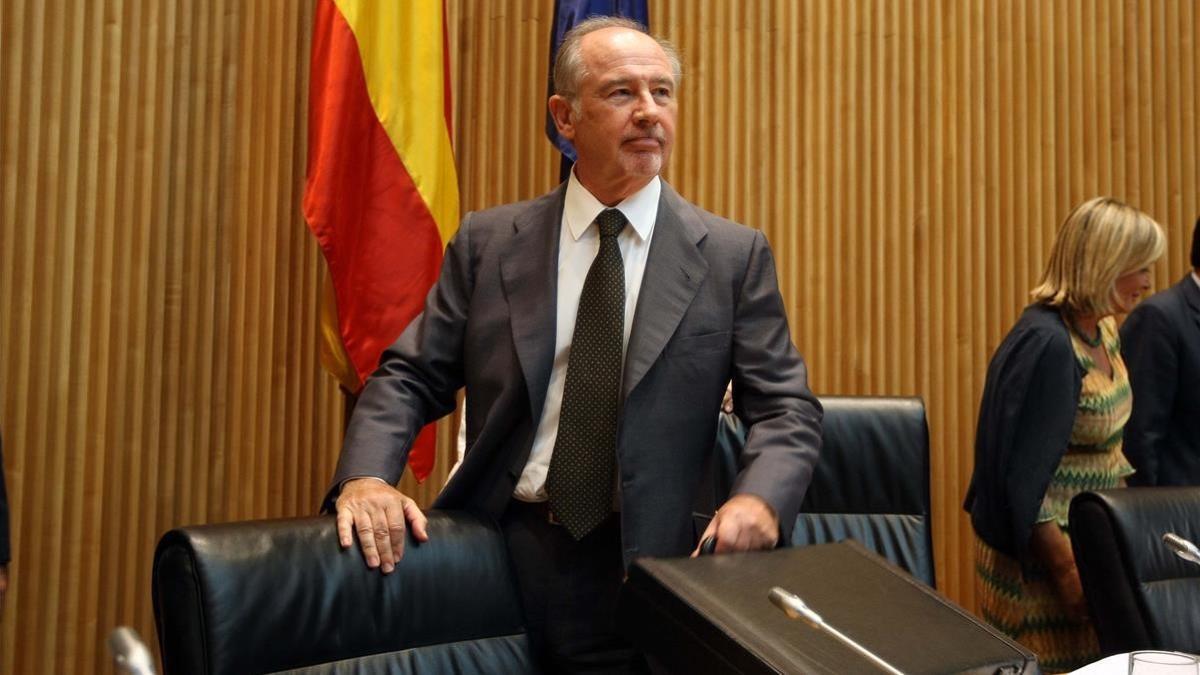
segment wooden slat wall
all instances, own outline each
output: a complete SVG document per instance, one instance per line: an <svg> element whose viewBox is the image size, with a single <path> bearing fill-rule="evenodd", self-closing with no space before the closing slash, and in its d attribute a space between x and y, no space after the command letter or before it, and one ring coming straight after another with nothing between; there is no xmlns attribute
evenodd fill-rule
<svg viewBox="0 0 1200 675"><path fill-rule="evenodd" d="M662 0L651 3L651 25L680 46L685 62L680 136L669 177L681 192L710 209L763 229L774 246L795 340L808 359L817 393L920 395L927 403L931 434L936 556L940 588L956 601L974 607L970 526L959 507L971 472L974 420L988 358L1028 298L1059 222L1073 204L1096 194L1110 194L1144 208L1167 228L1171 251L1155 270L1162 289L1184 274L1191 229L1198 210L1196 115L1199 18L1194 3L1182 0L1139 2L790 1L731 3Z"/></svg>
<svg viewBox="0 0 1200 675"><path fill-rule="evenodd" d="M14 521L12 585L0 630L0 673L111 672L102 639L117 624L133 624L146 639L155 639L149 593L153 546L162 531L179 524L313 513L331 472L341 431L340 394L317 362L317 317L323 269L298 207L304 175L307 68L313 9L308 3L225 0L198 2L8 2L0 13L2 132L0 136L0 423Z"/></svg>
<svg viewBox="0 0 1200 675"><path fill-rule="evenodd" d="M959 506L970 474L974 418L988 358L1026 301L1059 222L1074 203L1103 192L1127 200L1154 215L1167 229L1173 246L1156 271L1160 289L1183 273L1197 202L1196 88L1198 16L1192 2L1008 2L762 1L738 3L662 0L651 2L651 25L683 50L685 69L676 152L667 176L680 191L705 207L764 230L772 241L797 343L811 364L813 385L819 393L920 395L926 400L931 428L936 552L941 590L969 607L974 605L970 528ZM517 3L464 4L460 28L459 153L465 207L469 209L537 195L557 182L554 158L542 165L542 91L550 12Z"/></svg>
<svg viewBox="0 0 1200 675"><path fill-rule="evenodd" d="M0 673L109 671L101 639L115 625L128 622L152 640L148 566L156 537L175 524L311 513L333 469L341 426L341 396L317 363L317 313L324 268L301 217L311 2L45 2L17 0L0 12L0 416L14 519L13 587L0 629ZM773 244L797 343L810 363L817 392L923 395L930 414L939 585L951 598L973 607L969 527L957 508L970 472L974 415L988 357L1018 312L1048 250L1057 223L1073 203L1097 193L1110 193L1143 207L1167 227L1172 247L1156 271L1160 289L1182 274L1197 201L1197 10L1188 0L1011 2L651 0L651 24L683 49L685 67L679 138L668 180L698 204L765 230ZM458 159L464 211L535 196L557 184L557 159L542 133L551 2L450 2ZM449 467L451 425L443 425L438 472L414 493L427 503Z"/></svg>

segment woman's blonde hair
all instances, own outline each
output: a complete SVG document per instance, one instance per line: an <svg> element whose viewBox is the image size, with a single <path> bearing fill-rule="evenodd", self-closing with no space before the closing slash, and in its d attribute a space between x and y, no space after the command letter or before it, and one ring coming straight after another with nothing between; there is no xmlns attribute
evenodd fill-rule
<svg viewBox="0 0 1200 675"><path fill-rule="evenodd" d="M1165 236L1160 225L1148 215L1118 200L1108 197L1097 197L1078 205L1067 217L1059 229L1040 283L1031 293L1035 301L1052 306L1065 308L1077 314L1102 316L1112 314L1115 281L1124 274L1147 267L1161 256L1165 248Z"/></svg>

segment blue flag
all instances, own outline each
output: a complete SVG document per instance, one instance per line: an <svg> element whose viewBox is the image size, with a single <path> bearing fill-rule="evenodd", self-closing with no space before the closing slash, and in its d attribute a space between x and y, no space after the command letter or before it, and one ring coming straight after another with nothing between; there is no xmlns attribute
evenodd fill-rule
<svg viewBox="0 0 1200 675"><path fill-rule="evenodd" d="M592 16L618 16L634 20L649 28L647 0L557 0L551 34L548 76L547 98L554 93L553 72L555 56L564 36L572 27ZM576 152L569 140L560 136L552 118L547 110L546 119L546 132L550 141L562 154L562 162L560 172L560 180L567 180L570 169L576 158Z"/></svg>

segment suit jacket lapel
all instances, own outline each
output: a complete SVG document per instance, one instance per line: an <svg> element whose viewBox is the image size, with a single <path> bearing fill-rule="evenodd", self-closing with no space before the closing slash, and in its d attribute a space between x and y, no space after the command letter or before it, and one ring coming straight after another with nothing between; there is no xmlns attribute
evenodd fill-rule
<svg viewBox="0 0 1200 675"><path fill-rule="evenodd" d="M639 383L651 366L659 357L693 299L708 271L708 265L697 246L707 232L688 203L670 188L664 181L653 236L640 291L626 357L623 381L623 395L627 397Z"/></svg>
<svg viewBox="0 0 1200 675"><path fill-rule="evenodd" d="M566 183L558 189L534 201L529 208L515 217L513 224L515 232L501 258L501 274L508 303L513 342L528 390L531 414L537 420L543 405L552 367L556 332L556 302L559 237Z"/></svg>

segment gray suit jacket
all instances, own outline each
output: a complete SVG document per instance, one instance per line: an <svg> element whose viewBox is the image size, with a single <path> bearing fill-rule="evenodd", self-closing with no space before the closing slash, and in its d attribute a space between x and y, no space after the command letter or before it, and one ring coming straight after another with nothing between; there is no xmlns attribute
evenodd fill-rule
<svg viewBox="0 0 1200 675"><path fill-rule="evenodd" d="M1125 429L1124 452L1137 471L1128 481L1130 485L1200 485L1200 290L1189 273L1174 286L1150 297L1136 307L1121 329L1122 354L1128 368L1133 394L1133 412Z"/></svg>
<svg viewBox="0 0 1200 675"><path fill-rule="evenodd" d="M791 341L770 249L761 233L710 214L684 200L665 183L626 355L618 446L622 536L626 562L639 555L686 555L694 545L691 514L703 468L714 446L718 410L726 383L732 377L737 412L751 429L734 492L760 495L775 509L787 534L809 483L820 445L820 405L807 387L806 367ZM507 504L528 457L550 378L555 340L558 243L566 184L540 198L467 215L447 249L440 278L429 294L424 311L382 356L354 411L333 485L358 474L399 481L414 434L426 423L454 411L458 388L467 387L467 453L461 466L435 503L440 508L470 508L499 516Z"/></svg>

